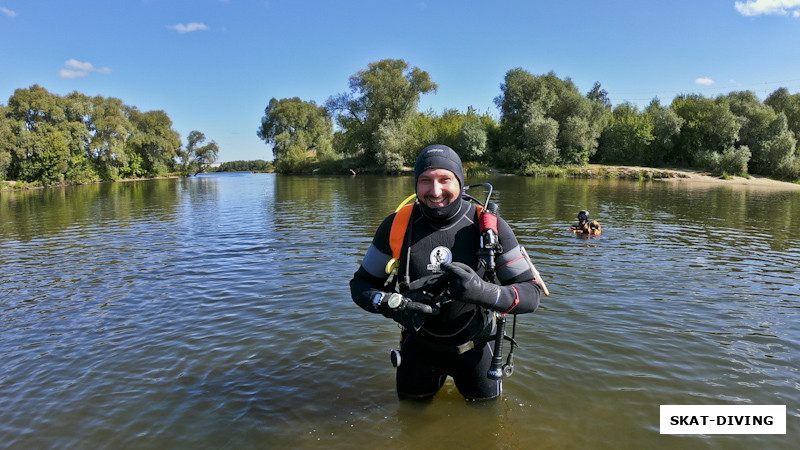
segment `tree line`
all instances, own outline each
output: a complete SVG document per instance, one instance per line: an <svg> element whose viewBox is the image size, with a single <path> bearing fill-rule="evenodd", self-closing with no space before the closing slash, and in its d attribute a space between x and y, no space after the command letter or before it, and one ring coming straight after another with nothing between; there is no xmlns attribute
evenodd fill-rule
<svg viewBox="0 0 800 450"><path fill-rule="evenodd" d="M202 171L205 165L216 161L219 149L214 141L207 143L205 135L199 131L191 131L184 146L168 115L161 110L144 112L115 98L98 96L92 97L76 92L63 96L56 95L37 85L24 89L17 89L5 105L0 105L0 180L14 180L37 185L80 183L128 178L151 177L173 174L185 175Z"/></svg>
<svg viewBox="0 0 800 450"><path fill-rule="evenodd" d="M271 172L274 170L272 162L259 159L260 160L240 160L225 162L221 163L215 172L243 172L247 171L252 172ZM213 171L210 168L209 171Z"/></svg>
<svg viewBox="0 0 800 450"><path fill-rule="evenodd" d="M544 167L581 165L596 163L696 168L722 175L746 175L750 173L791 180L800 179L800 94L790 94L786 88L779 88L761 102L752 91L739 91L711 98L695 94L677 95L668 106L655 99L643 110L628 102L613 106L599 81L584 95L569 78L561 79L552 72L538 76L518 67L507 72L494 101L501 114L498 122L487 112L446 110L440 114L418 111L420 96L439 90L428 73L401 60L387 59L372 63L349 78L349 92L332 95L322 106L299 98L270 99L256 134L272 147L275 170L286 174L316 170L335 173L351 170L396 173L413 164L418 151L430 143L441 143L456 148L469 170L485 170L489 167L520 174L538 173Z"/></svg>

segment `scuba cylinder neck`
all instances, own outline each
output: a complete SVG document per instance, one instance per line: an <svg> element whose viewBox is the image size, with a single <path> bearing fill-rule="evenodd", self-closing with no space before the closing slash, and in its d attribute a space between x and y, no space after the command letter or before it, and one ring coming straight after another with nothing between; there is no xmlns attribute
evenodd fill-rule
<svg viewBox="0 0 800 450"><path fill-rule="evenodd" d="M497 205L493 202L487 202L483 212L479 218L479 229L481 234L480 241L480 248L478 252L478 256L482 264L485 268L488 281L497 284L495 260L495 255L502 252L502 248L499 242L497 226Z"/></svg>

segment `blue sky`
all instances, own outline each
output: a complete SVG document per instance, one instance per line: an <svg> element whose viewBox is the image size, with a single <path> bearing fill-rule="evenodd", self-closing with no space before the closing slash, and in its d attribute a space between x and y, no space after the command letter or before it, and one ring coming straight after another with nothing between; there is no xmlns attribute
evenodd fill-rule
<svg viewBox="0 0 800 450"><path fill-rule="evenodd" d="M348 78L374 61L388 58L401 59L428 72L439 87L438 94L424 95L419 108L439 113L448 108L466 111L468 107L499 117L494 101L507 70L519 67L537 75L554 71L560 78L570 77L584 94L599 80L614 105L629 101L643 108L656 96L665 104L681 93L698 93L709 97L737 90L752 90L762 99L779 87L800 92L800 0L711 0L629 1L625 0L507 1L298 0L294 1L258 0L0 0L0 103L6 104L14 90L37 84L58 95L74 92L116 98L143 111L165 110L184 140L191 130L199 130L220 146L220 161L272 159L271 149L255 135L269 98L297 97L323 104L330 95L348 91Z"/></svg>

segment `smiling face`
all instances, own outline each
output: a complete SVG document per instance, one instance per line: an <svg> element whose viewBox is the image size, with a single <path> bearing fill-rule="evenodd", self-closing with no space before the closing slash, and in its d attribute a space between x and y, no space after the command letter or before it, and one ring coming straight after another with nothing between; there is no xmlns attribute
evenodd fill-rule
<svg viewBox="0 0 800 450"><path fill-rule="evenodd" d="M428 169L421 174L418 178L416 187L416 191L418 199L427 206L433 208L440 208L448 205L460 197L461 187L458 179L454 173L446 169Z"/></svg>

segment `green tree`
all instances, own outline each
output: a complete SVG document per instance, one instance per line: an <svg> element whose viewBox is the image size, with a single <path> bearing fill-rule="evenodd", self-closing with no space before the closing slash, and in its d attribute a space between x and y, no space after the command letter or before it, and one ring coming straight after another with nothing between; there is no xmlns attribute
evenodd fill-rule
<svg viewBox="0 0 800 450"><path fill-rule="evenodd" d="M552 72L545 75L535 76L520 68L508 71L501 87L502 94L494 100L501 111L501 131L499 160L511 159L525 164L584 164L596 152L599 134L602 130L607 100L598 83L589 94L591 99L582 95L570 79L561 80ZM555 131L556 141L550 141Z"/></svg>
<svg viewBox="0 0 800 450"><path fill-rule="evenodd" d="M673 151L678 136L684 121L673 109L661 105L658 99L653 99L649 105L645 108L644 113L653 126L652 132L653 138L643 162L647 165L654 165L658 166L663 165Z"/></svg>
<svg viewBox="0 0 800 450"><path fill-rule="evenodd" d="M349 82L350 92L331 96L326 103L328 110L336 114L336 121L342 130L342 134L336 142L343 147L338 150L350 155L362 155L366 164L377 163L380 152L383 164L396 162L399 155L389 157L386 150L381 151L379 143L386 139L378 136L378 130L383 126L384 134L390 129L394 135L401 128L405 134L414 118L421 94L438 91L438 86L432 82L428 73L416 67L410 67L406 61L393 59L386 59L376 62L370 63L367 68L350 77Z"/></svg>
<svg viewBox="0 0 800 450"><path fill-rule="evenodd" d="M533 157L532 161L527 159L522 159L514 166L525 165L531 162L538 164L551 165L559 163L560 159L558 144L560 125L556 119L547 116L539 110L532 109L527 121L524 125L521 136L522 140L522 148L526 150L529 155Z"/></svg>
<svg viewBox="0 0 800 450"><path fill-rule="evenodd" d="M531 164L555 164L558 159L558 150L556 144L559 128L558 122L546 115L557 100L541 79L520 68L516 68L507 72L501 88L502 94L494 100L501 112L499 149L495 157L495 164L503 168L518 169Z"/></svg>
<svg viewBox="0 0 800 450"><path fill-rule="evenodd" d="M603 130L599 142L597 156L599 160L605 163L615 163L645 165L649 159L649 146L654 139L653 132L653 123L647 115L639 112L635 106L627 102L613 107L610 124Z"/></svg>
<svg viewBox="0 0 800 450"><path fill-rule="evenodd" d="M587 93L586 97L589 101L591 110L589 114L589 121L593 124L595 131L601 133L611 119L612 105L607 92L601 85L599 82L595 82L591 90Z"/></svg>
<svg viewBox="0 0 800 450"><path fill-rule="evenodd" d="M494 126L494 120L488 114L483 116L478 116L473 108L469 108L467 113L463 118L458 130L456 144L455 148L459 150L464 161L480 161L487 152L489 128Z"/></svg>
<svg viewBox="0 0 800 450"><path fill-rule="evenodd" d="M264 160L257 160L249 161L240 160L236 161L233 161L222 163L217 172L230 172L245 171L268 172L274 169L272 163Z"/></svg>
<svg viewBox="0 0 800 450"><path fill-rule="evenodd" d="M102 178L108 180L116 180L129 174L129 155L125 150L126 142L133 127L125 113L125 106L121 100L113 97L106 98L97 96L92 99L93 106L90 116L90 131L92 135L89 154L95 163Z"/></svg>
<svg viewBox="0 0 800 450"><path fill-rule="evenodd" d="M751 157L751 153L746 146L726 148L719 152L704 149L696 152L694 156L695 166L711 172L717 175L729 175L748 176L748 162Z"/></svg>
<svg viewBox="0 0 800 450"><path fill-rule="evenodd" d="M794 134L794 138L800 142L800 93L790 94L787 89L782 87L770 94L766 99L764 103L769 106L777 113L783 113L786 117L788 129Z"/></svg>
<svg viewBox="0 0 800 450"><path fill-rule="evenodd" d="M5 142L12 147L11 160L7 174L16 179L29 182L38 182L47 185L64 181L70 159L68 137L61 128L66 123L66 116L57 96L36 84L27 89L17 89L9 100L6 116L10 133Z"/></svg>
<svg viewBox="0 0 800 450"><path fill-rule="evenodd" d="M789 130L786 118L782 111L770 125L772 137L769 141L765 142L756 161L758 173L775 177L794 180L800 178L800 154L797 150L797 140L793 132Z"/></svg>
<svg viewBox="0 0 800 450"><path fill-rule="evenodd" d="M783 113L776 114L773 108L763 103L751 91L731 92L727 97L731 111L737 115L742 125L739 135L739 145L748 147L753 155L747 167L751 172L766 175L774 175L779 171L784 171L791 163L795 148L796 142L792 132L788 128L787 120Z"/></svg>
<svg viewBox="0 0 800 450"><path fill-rule="evenodd" d="M384 121L380 124L373 137L377 151L375 158L376 162L382 169L385 173L399 173L405 162L404 154L409 154L411 140L410 135L410 125L408 121L401 119L392 119Z"/></svg>
<svg viewBox="0 0 800 450"><path fill-rule="evenodd" d="M489 114L478 115L474 109L470 107L465 114L455 109L447 109L441 114L437 114L431 110L425 113L417 113L409 126L404 128L402 145L397 146L396 151L400 153L406 166L413 164L421 148L434 143L446 145L456 150L463 162L478 162L485 159L488 146L488 135L497 125ZM399 131L400 127L394 129Z"/></svg>
<svg viewBox="0 0 800 450"><path fill-rule="evenodd" d="M598 106L601 111L606 111L610 112L612 108L611 102L608 96L608 92L602 88L601 83L595 82L591 90L586 95L587 99Z"/></svg>
<svg viewBox="0 0 800 450"><path fill-rule="evenodd" d="M69 154L66 137L59 131L49 125L38 126L35 131L21 133L17 141L17 149L18 161L16 177L21 180L31 182L39 182L44 185L48 185L65 181L65 173L68 168Z"/></svg>
<svg viewBox="0 0 800 450"><path fill-rule="evenodd" d="M458 135L466 119L465 115L455 109L445 109L440 116L432 112L427 115L430 117L429 125L431 128L431 138L430 142L421 142L422 146L416 149L414 153L418 153L420 149L432 143L437 143L446 145L456 150L461 150L458 145ZM416 154L412 155L415 159Z"/></svg>
<svg viewBox="0 0 800 450"><path fill-rule="evenodd" d="M62 97L51 93L36 84L24 89L17 89L9 99L7 106L0 106L0 177L45 185L66 182L86 182L159 174L174 167L174 158L180 146L180 137L172 128L172 122L163 110L143 113L115 98L91 97L75 92ZM205 147L203 159L215 154L215 145Z"/></svg>
<svg viewBox="0 0 800 450"><path fill-rule="evenodd" d="M142 112L133 106L127 110L127 115L132 127L132 132L126 143L126 150L130 158L141 162L140 166L141 172L137 176L145 175L150 176L156 176L165 174L174 170L175 160L179 153L181 143L179 133L173 129L172 121L164 111L154 111Z"/></svg>
<svg viewBox="0 0 800 450"><path fill-rule="evenodd" d="M82 183L96 181L100 179L98 172L90 157L91 128L90 119L90 114L93 107L92 98L75 91L60 99L66 119L62 128L67 139L69 149L70 159L66 175L68 181Z"/></svg>
<svg viewBox="0 0 800 450"><path fill-rule="evenodd" d="M9 109L9 117L17 121L22 122L27 130L33 130L48 123L58 122L64 120L64 111L57 101L57 97L38 85L33 85L26 89L17 89L9 99L8 105Z"/></svg>
<svg viewBox="0 0 800 450"><path fill-rule="evenodd" d="M585 164L592 155L596 152L599 136L605 124L610 104L604 91L597 82L586 98L581 94L573 82L568 78L561 80L553 72L540 77L556 100L550 109L546 111L546 115L556 120L559 124L559 133L557 145L559 150L559 157L562 162L568 164Z"/></svg>
<svg viewBox="0 0 800 450"><path fill-rule="evenodd" d="M325 107L316 105L313 101L303 101L297 97L279 100L272 98L269 102L257 133L260 138L272 146L276 170L280 172L289 172L302 170L322 158L331 156L333 152L332 144L333 122Z"/></svg>
<svg viewBox="0 0 800 450"><path fill-rule="evenodd" d="M741 124L737 117L730 111L729 102L726 98L721 97L716 100L705 98L699 95L680 95L673 100L671 107L683 121L680 133L677 137L676 144L666 161L680 165L689 166L696 164L698 155L700 151L722 152L728 150L734 146L738 139Z"/></svg>
<svg viewBox="0 0 800 450"><path fill-rule="evenodd" d="M206 139L205 135L201 132L196 130L190 132L187 138L187 145L185 150L180 155L183 165L183 169L185 173L193 173L196 175L203 171L206 165L216 162L219 149L217 144L212 140L210 143L203 145Z"/></svg>
<svg viewBox="0 0 800 450"><path fill-rule="evenodd" d="M12 157L14 146L15 137L12 131L12 121L9 117L9 107L0 104L0 181L7 180L8 172L12 162Z"/></svg>

